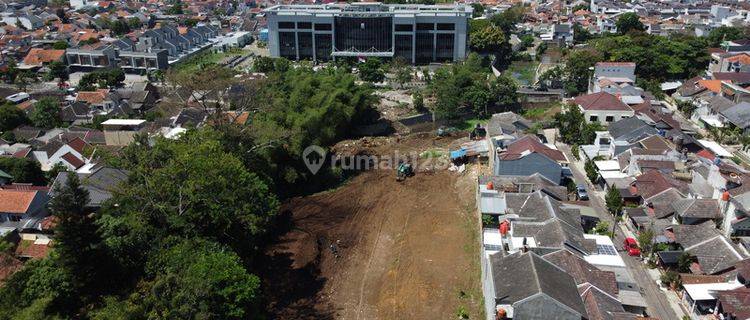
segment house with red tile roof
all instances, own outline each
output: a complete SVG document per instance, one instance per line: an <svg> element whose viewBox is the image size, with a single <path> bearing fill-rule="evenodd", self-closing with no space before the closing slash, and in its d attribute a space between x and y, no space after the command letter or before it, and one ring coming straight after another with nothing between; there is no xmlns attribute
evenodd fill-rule
<svg viewBox="0 0 750 320"><path fill-rule="evenodd" d="M46 49L36 48L32 48L29 52L24 59L22 64L19 65L19 68L38 68L53 62L58 61L62 62L65 54L65 50Z"/></svg>
<svg viewBox="0 0 750 320"><path fill-rule="evenodd" d="M42 146L32 152L35 159L40 163L42 170L47 171L52 169L55 165L59 163L63 165L69 170L74 171L80 168L88 162L83 155L86 148L90 145L80 138L76 137L70 140L66 141L57 138L52 139Z"/></svg>
<svg viewBox="0 0 750 320"><path fill-rule="evenodd" d="M36 228L39 221L47 216L46 204L50 200L46 191L32 190L0 189L0 226L5 227L13 227L21 229L32 228Z"/></svg>
<svg viewBox="0 0 750 320"><path fill-rule="evenodd" d="M45 235L30 233L22 234L22 238L15 250L16 256L23 260L36 259L41 259L47 257L51 251L52 247L52 239Z"/></svg>
<svg viewBox="0 0 750 320"><path fill-rule="evenodd" d="M585 119L588 123L592 123L596 122L606 126L621 119L633 117L635 113L631 107L623 102L620 98L606 92L599 92L590 94L578 96L572 100L573 104L579 108L584 115Z"/></svg>
<svg viewBox="0 0 750 320"><path fill-rule="evenodd" d="M538 173L559 185L565 173L569 172L568 165L568 160L562 152L550 146L543 144L534 136L528 135L511 142L505 149L498 152L496 156L494 167L494 174L502 176L526 176Z"/></svg>

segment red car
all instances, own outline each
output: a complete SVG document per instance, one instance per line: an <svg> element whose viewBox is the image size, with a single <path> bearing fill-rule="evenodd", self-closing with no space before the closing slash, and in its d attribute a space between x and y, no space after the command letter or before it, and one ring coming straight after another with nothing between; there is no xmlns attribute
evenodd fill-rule
<svg viewBox="0 0 750 320"><path fill-rule="evenodd" d="M636 239L632 238L633 237L629 237L624 240L624 244L623 249L628 252L628 255L633 256L640 256L641 252L638 246Z"/></svg>

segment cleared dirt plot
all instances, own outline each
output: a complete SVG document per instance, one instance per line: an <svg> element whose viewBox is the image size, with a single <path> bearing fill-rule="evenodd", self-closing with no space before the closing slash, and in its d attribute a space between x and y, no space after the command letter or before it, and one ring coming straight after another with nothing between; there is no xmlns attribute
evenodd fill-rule
<svg viewBox="0 0 750 320"><path fill-rule="evenodd" d="M476 178L469 170L462 175L444 170L432 173L420 172L403 182L396 182L394 170L372 170L361 174L337 189L290 201L283 206L283 212L291 217L291 224L285 234L267 250L267 262L264 278L273 318L284 319L442 319L455 318L459 309L465 309L472 319L480 318L482 310L478 258L478 221L475 215L473 184ZM413 146L406 142L398 145Z"/></svg>

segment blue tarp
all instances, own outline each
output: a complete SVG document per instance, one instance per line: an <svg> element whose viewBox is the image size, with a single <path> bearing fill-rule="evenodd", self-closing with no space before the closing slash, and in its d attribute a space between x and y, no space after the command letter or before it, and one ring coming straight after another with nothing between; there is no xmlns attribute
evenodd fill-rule
<svg viewBox="0 0 750 320"><path fill-rule="evenodd" d="M461 149L459 150L451 151L450 153L450 157L451 159L455 159L460 158L466 156L467 152L465 149Z"/></svg>

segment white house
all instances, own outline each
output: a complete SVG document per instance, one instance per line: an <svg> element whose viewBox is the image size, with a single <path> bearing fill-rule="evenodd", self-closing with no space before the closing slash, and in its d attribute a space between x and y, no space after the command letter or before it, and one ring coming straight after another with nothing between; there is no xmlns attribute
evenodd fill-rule
<svg viewBox="0 0 750 320"><path fill-rule="evenodd" d="M86 159L83 155L84 149L89 145L78 137L67 142L64 142L58 139L54 139L50 141L45 145L41 147L37 150L32 152L33 157L39 162L43 171L50 171L55 165L59 163L67 167L67 170L74 171L82 167L87 163Z"/></svg>
<svg viewBox="0 0 750 320"><path fill-rule="evenodd" d="M625 118L633 117L635 113L633 109L616 96L606 92L599 92L590 94L577 97L572 100L574 104L578 106L585 117L587 123L597 122L605 126Z"/></svg>

